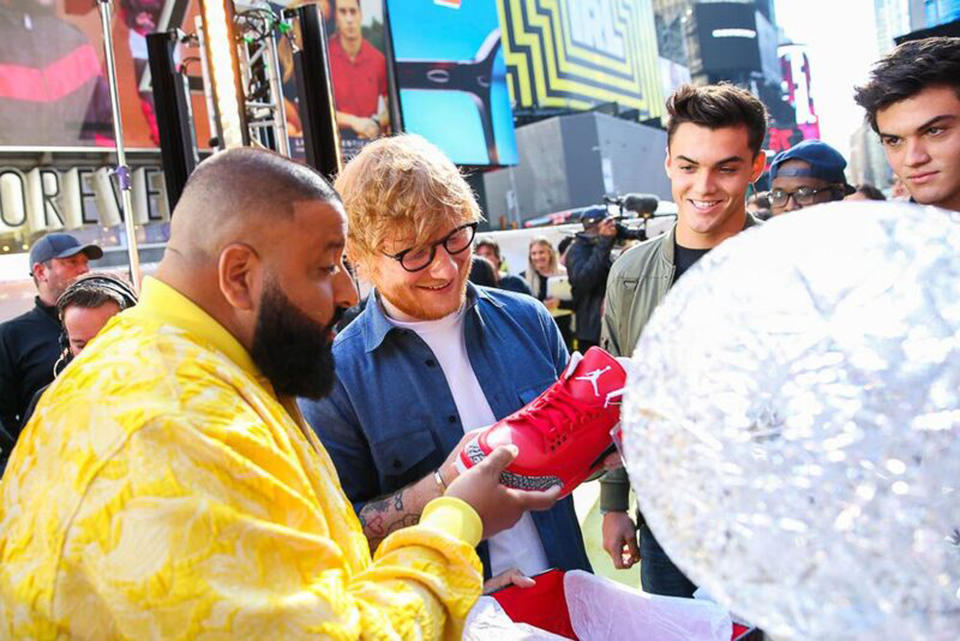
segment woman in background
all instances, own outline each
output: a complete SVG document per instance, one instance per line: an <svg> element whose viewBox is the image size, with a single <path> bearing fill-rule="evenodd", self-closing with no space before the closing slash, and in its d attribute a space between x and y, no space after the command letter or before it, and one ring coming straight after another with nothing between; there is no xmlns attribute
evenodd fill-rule
<svg viewBox="0 0 960 641"><path fill-rule="evenodd" d="M549 296L548 282L551 277L566 277L566 269L559 263L558 254L556 250L547 238L540 236L531 239L528 248L528 268L520 274L526 281L533 295L544 304L551 313L569 349L573 350L571 325L573 304L568 295L564 296L567 300ZM565 286L566 291L569 292L569 286Z"/></svg>

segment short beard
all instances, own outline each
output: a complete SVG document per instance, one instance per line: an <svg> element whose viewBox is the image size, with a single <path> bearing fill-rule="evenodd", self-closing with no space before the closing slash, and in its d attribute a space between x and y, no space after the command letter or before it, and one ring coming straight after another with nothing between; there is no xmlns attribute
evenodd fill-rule
<svg viewBox="0 0 960 641"><path fill-rule="evenodd" d="M439 312L431 310L428 311L415 294L411 293L411 288L406 288L402 285L393 289L389 288L381 289L377 285L377 278L372 279L377 288L379 295L384 298L400 312L419 321L431 321L443 318L462 309L465 301L469 279L468 277L472 262L468 260L458 272L460 280L458 302L454 309Z"/></svg>
<svg viewBox="0 0 960 641"><path fill-rule="evenodd" d="M329 393L335 380L332 344L328 337L345 310L340 307L336 308L333 317L328 325L319 325L313 321L290 301L279 287L268 281L260 301L261 305L254 333L251 356L255 364L272 385L276 394L314 399L322 398Z"/></svg>

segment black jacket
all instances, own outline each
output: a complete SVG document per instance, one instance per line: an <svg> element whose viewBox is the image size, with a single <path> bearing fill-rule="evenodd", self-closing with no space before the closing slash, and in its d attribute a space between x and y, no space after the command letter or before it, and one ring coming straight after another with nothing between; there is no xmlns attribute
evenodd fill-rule
<svg viewBox="0 0 960 641"><path fill-rule="evenodd" d="M55 308L46 306L36 297L34 309L0 325L0 419L3 429L14 441L19 433L23 415L37 391L52 382L54 376L53 369L60 353L59 342L61 328Z"/></svg>
<svg viewBox="0 0 960 641"><path fill-rule="evenodd" d="M497 286L501 289L529 295L533 295L527 283L520 277L512 275L501 275Z"/></svg>
<svg viewBox="0 0 960 641"><path fill-rule="evenodd" d="M606 288L606 280L612 264L611 251L615 238L611 237L589 235L581 233L577 235L567 254L565 263L572 292L576 316L576 338L593 343L599 343L600 338L602 306Z"/></svg>

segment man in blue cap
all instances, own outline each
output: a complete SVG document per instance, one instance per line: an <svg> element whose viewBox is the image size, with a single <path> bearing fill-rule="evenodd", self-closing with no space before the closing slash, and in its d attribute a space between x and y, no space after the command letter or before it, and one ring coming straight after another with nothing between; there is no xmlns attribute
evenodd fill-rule
<svg viewBox="0 0 960 641"><path fill-rule="evenodd" d="M846 161L838 151L829 145L819 140L806 140L793 147L777 154L772 161L770 170L771 182L769 197L772 215L777 215L819 203L841 200L846 196L854 192L855 188L847 183L844 172Z"/></svg>
<svg viewBox="0 0 960 641"><path fill-rule="evenodd" d="M577 235L566 256L566 265L575 308L577 349L584 354L589 347L600 344L602 306L606 288L606 282L613 260L611 252L617 235L616 221L608 214L606 207L597 206L586 209L581 215L582 232Z"/></svg>
<svg viewBox="0 0 960 641"><path fill-rule="evenodd" d="M36 242L30 252L31 275L37 288L34 309L0 325L0 419L4 433L0 435L0 448L9 452L19 433L23 414L37 390L49 384L54 378L54 366L58 358L61 327L56 308L57 299L75 279L89 271L88 260L103 257L102 248L92 244L81 244L74 236L64 233L50 233Z"/></svg>

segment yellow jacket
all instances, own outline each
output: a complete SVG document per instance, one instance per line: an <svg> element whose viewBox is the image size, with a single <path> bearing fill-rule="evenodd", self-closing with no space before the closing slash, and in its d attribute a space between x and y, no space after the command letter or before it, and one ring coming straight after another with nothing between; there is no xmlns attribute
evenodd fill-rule
<svg viewBox="0 0 960 641"><path fill-rule="evenodd" d="M330 459L290 399L278 399L237 340L191 301L158 280L146 280L140 305L115 317L45 393L13 453L2 483L0 510L0 638L33 639L356 639L393 638L460 639L464 616L482 590L481 567L473 549L481 535L481 522L470 506L449 497L429 503L418 525L395 532L382 543L372 560L358 521L343 492Z"/></svg>

